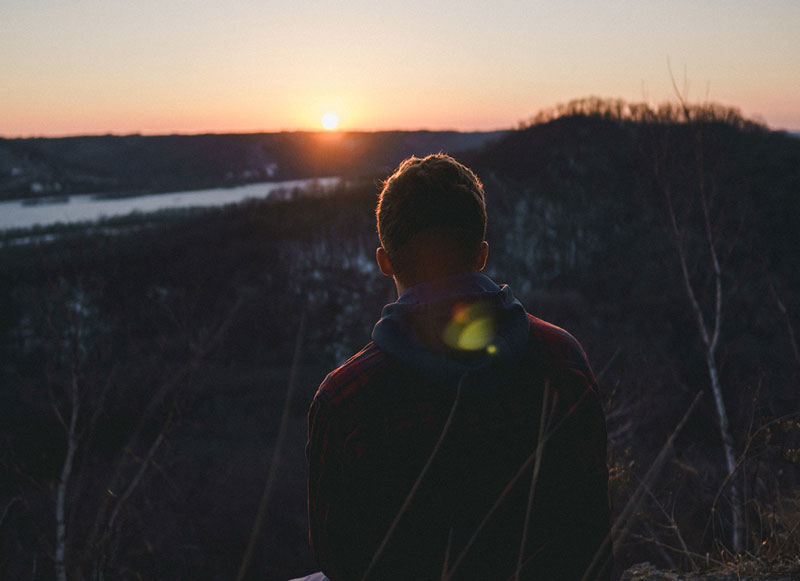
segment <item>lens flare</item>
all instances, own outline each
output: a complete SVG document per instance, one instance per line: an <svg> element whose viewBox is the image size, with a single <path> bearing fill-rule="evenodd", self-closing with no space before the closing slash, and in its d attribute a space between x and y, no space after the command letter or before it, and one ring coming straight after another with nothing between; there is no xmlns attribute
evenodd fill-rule
<svg viewBox="0 0 800 581"><path fill-rule="evenodd" d="M494 317L485 304L481 303L468 304L460 303L454 306L450 322L446 325L443 335L443 340L449 347L464 351L475 351L486 349L489 354L497 353L497 347L491 343L495 337L496 327Z"/></svg>

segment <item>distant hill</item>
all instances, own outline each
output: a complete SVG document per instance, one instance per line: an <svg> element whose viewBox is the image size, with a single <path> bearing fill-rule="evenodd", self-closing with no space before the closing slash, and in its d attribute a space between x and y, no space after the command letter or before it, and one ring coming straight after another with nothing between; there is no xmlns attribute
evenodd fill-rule
<svg viewBox="0 0 800 581"><path fill-rule="evenodd" d="M453 131L393 131L389 132L352 132L330 133L304 132L146 136L138 135L117 136L113 135L54 138L0 139L0 198L10 199L41 195L98 192L123 195L210 187L231 186L252 182L326 176L354 176L386 171L411 154L420 155L442 151L455 154L478 149L504 135L505 131L464 133Z"/></svg>

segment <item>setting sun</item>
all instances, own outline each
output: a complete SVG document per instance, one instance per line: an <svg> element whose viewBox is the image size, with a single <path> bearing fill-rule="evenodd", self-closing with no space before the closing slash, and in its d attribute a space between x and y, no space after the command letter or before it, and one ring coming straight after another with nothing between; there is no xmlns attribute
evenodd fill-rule
<svg viewBox="0 0 800 581"><path fill-rule="evenodd" d="M323 115L321 121L322 126L326 130L334 130L338 126L339 120L337 115L329 112Z"/></svg>

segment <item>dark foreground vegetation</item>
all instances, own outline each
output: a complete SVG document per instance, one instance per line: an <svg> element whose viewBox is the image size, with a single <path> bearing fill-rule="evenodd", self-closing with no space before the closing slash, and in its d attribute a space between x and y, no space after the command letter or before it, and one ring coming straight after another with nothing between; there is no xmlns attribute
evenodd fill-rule
<svg viewBox="0 0 800 581"><path fill-rule="evenodd" d="M376 175L327 191L204 211L117 219L98 229L52 229L52 241L0 247L0 578L287 579L316 569L306 541L305 484L305 411L323 374L365 343L383 304L392 299L392 285L373 267ZM465 158L485 181L489 208L490 275L511 286L530 312L569 329L582 342L598 374L606 407L618 570L642 561L680 570L752 568L798 576L800 545L800 252L800 140L743 120L735 111L713 106L649 108L587 99L567 106Z"/></svg>

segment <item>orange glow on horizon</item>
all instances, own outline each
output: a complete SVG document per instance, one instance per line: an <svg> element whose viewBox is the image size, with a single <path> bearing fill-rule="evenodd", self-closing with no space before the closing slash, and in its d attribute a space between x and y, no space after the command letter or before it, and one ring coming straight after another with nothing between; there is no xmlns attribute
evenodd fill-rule
<svg viewBox="0 0 800 581"><path fill-rule="evenodd" d="M501 8L476 0L427 4L423 15L391 5L355 0L338 6L335 20L309 3L287 3L278 10L270 3L206 1L171 3L146 0L107 3L102 11L92 1L48 2L9 0L0 10L4 33L0 36L0 137L17 137L101 134L242 133L323 130L322 115L334 112L340 119L334 131L452 130L481 131L509 129L556 105L593 95L655 105L675 99L668 62L690 102L708 101L739 108L746 117L764 118L770 127L800 131L800 94L797 90L800 38L796 33L800 2L757 3L734 2L721 13L716 4L677 0L667 3L592 2L581 0L569 4L508 2Z"/></svg>

